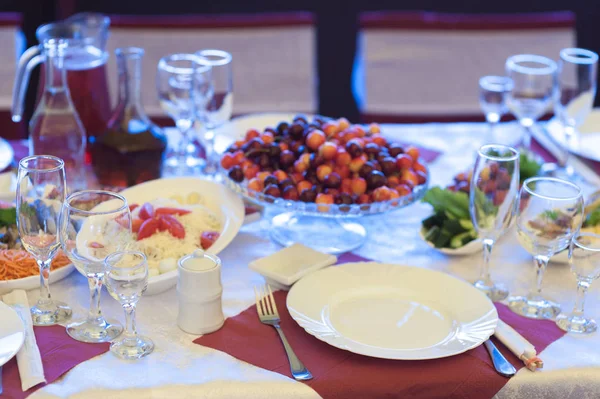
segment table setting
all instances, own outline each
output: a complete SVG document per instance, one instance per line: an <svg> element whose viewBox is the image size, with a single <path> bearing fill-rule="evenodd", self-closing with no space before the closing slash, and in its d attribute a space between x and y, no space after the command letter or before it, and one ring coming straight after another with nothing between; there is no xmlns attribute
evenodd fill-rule
<svg viewBox="0 0 600 399"><path fill-rule="evenodd" d="M11 142L0 205L0 394L6 398L256 397L314 398L381 397L451 398L596 397L600 391L600 338L594 318L600 317L597 280L600 274L599 154L591 149L595 135L600 134L599 111L592 109L598 55L586 49L564 49L555 60L531 54L513 55L506 60L506 76L486 76L479 79L480 101L487 123L361 124L339 117L296 113L263 113L234 117L232 67L236 60L225 50L205 49L187 54L167 54L157 62L156 94L176 128L158 128L144 112L139 93L143 48L117 48L120 100L100 131L81 109L94 105L83 96L67 94L78 86L70 76L75 67L93 70L105 62L104 42L109 24L104 15L88 13L39 27L40 45L25 52L23 65L44 61L45 86L31 124L29 141ZM29 68L17 72L13 120L18 121ZM86 42L71 34L87 24L104 27ZM61 91L69 107L55 110ZM537 121L551 109L556 114L549 122ZM499 122L510 110L516 122Z"/></svg>

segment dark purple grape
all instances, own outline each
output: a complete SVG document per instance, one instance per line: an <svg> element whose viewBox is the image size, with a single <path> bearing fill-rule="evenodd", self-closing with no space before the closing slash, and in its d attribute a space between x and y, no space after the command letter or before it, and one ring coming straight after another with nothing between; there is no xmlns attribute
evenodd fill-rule
<svg viewBox="0 0 600 399"><path fill-rule="evenodd" d="M356 139L351 139L346 145L346 151L354 158L358 157L363 154L363 149L359 143Z"/></svg>
<svg viewBox="0 0 600 399"><path fill-rule="evenodd" d="M290 125L287 132L290 137L295 140L299 140L303 137L304 129L304 123L295 122L291 125Z"/></svg>
<svg viewBox="0 0 600 399"><path fill-rule="evenodd" d="M271 184L277 185L278 183L278 181L276 177L272 175L270 175L266 177L264 181L264 186L273 185Z"/></svg>
<svg viewBox="0 0 600 399"><path fill-rule="evenodd" d="M320 155L317 153L313 153L310 155L309 164L310 168L315 169L316 169L321 165L325 163L325 159Z"/></svg>
<svg viewBox="0 0 600 399"><path fill-rule="evenodd" d="M339 174L335 172L332 172L325 177L324 183L325 187L329 188L333 188L336 189L340 187L341 183L341 178Z"/></svg>
<svg viewBox="0 0 600 399"><path fill-rule="evenodd" d="M308 148L304 145L300 145L296 150L297 151L294 151L297 156L299 156L304 153L308 153L309 152Z"/></svg>
<svg viewBox="0 0 600 399"><path fill-rule="evenodd" d="M313 184L314 185L319 183L319 181L315 169L309 169L305 171L303 176L305 180L306 180Z"/></svg>
<svg viewBox="0 0 600 399"><path fill-rule="evenodd" d="M281 150L281 149L277 143L271 143L268 148L268 155L273 158L277 159L280 155L282 151Z"/></svg>
<svg viewBox="0 0 600 399"><path fill-rule="evenodd" d="M305 115L301 114L299 114L295 116L293 120L294 123L299 122L302 124L307 124L308 122L308 120Z"/></svg>
<svg viewBox="0 0 600 399"><path fill-rule="evenodd" d="M279 163L282 168L287 168L293 165L296 159L296 157L292 151L288 150L283 150L285 151L282 151L279 157Z"/></svg>
<svg viewBox="0 0 600 399"><path fill-rule="evenodd" d="M364 151L367 155L371 155L372 154L373 156L377 155L380 151L380 146L375 143L369 143L364 146Z"/></svg>
<svg viewBox="0 0 600 399"><path fill-rule="evenodd" d="M276 129L278 134L280 135L284 135L287 130L288 130L289 126L290 125L286 122L282 122L280 123L279 123Z"/></svg>
<svg viewBox="0 0 600 399"><path fill-rule="evenodd" d="M366 179L371 173L372 171L376 170L375 165L373 162L369 161L363 164L359 170L359 176Z"/></svg>
<svg viewBox="0 0 600 399"><path fill-rule="evenodd" d="M258 164L261 169L263 169L270 166L271 164L271 160L268 154L264 153L262 153L258 158Z"/></svg>
<svg viewBox="0 0 600 399"><path fill-rule="evenodd" d="M249 149L262 149L264 145L264 143L262 139L258 137L255 137L248 142Z"/></svg>
<svg viewBox="0 0 600 399"><path fill-rule="evenodd" d="M404 151L403 147L399 144L395 143L390 143L392 144L389 144L388 148L390 156L395 158L398 155L404 153Z"/></svg>
<svg viewBox="0 0 600 399"><path fill-rule="evenodd" d="M263 192L265 193L263 194L269 195L275 197L279 197L281 196L281 192L279 188L276 184L271 184L267 186L266 186Z"/></svg>
<svg viewBox="0 0 600 399"><path fill-rule="evenodd" d="M241 183L244 179L244 174L242 170L239 166L235 166L230 169L230 170L228 174L230 178L236 182Z"/></svg>
<svg viewBox="0 0 600 399"><path fill-rule="evenodd" d="M300 193L299 197L300 201L307 202L307 203L311 202L315 202L317 196L317 192L315 187L313 187L309 189L305 189Z"/></svg>
<svg viewBox="0 0 600 399"><path fill-rule="evenodd" d="M303 146L303 145L302 141L294 141L289 144L289 150L295 153L296 152L297 152L299 148Z"/></svg>
<svg viewBox="0 0 600 399"><path fill-rule="evenodd" d="M283 193L286 187L290 186L294 186L295 188L295 185L291 179L289 178L285 178L287 179L283 179L279 184L279 186Z"/></svg>
<svg viewBox="0 0 600 399"><path fill-rule="evenodd" d="M380 163L381 169L382 167L382 172L387 176L391 175L397 171L397 166L394 158L390 157L385 157Z"/></svg>
<svg viewBox="0 0 600 399"><path fill-rule="evenodd" d="M269 132L273 134L274 136L278 136L279 135L277 129L276 129L272 127L266 127L264 130L264 132Z"/></svg>
<svg viewBox="0 0 600 399"><path fill-rule="evenodd" d="M349 205L353 203L353 201L352 196L346 193L339 193L335 198L335 203L339 205L344 204Z"/></svg>
<svg viewBox="0 0 600 399"><path fill-rule="evenodd" d="M373 190L379 187L386 185L387 181L385 175L381 172L377 170L373 170L366 178L368 189Z"/></svg>

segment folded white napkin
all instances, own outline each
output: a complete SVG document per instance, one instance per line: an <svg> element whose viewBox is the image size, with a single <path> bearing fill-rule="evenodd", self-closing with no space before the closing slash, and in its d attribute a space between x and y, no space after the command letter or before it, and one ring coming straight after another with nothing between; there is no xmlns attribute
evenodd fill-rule
<svg viewBox="0 0 600 399"><path fill-rule="evenodd" d="M3 302L15 309L23 321L25 328L25 340L22 347L16 356L23 392L40 383L46 382L41 357L34 332L30 309L26 293L24 290L15 290L2 296Z"/></svg>
<svg viewBox="0 0 600 399"><path fill-rule="evenodd" d="M499 319L495 332L495 336L520 359L522 360L527 368L533 371L543 368L543 362L537 355L535 347L514 329Z"/></svg>

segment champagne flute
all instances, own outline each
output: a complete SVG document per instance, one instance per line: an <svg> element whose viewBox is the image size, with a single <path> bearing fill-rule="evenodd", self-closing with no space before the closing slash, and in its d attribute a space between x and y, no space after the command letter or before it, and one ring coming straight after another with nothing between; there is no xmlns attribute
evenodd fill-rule
<svg viewBox="0 0 600 399"><path fill-rule="evenodd" d="M567 163L571 150L578 150L579 144L577 128L583 123L591 111L596 93L598 55L590 50L576 48L567 48L560 51L560 59L558 64L557 81L554 92L554 112L564 129L565 153L559 164L552 169L546 168L552 176L569 179L576 175L574 169Z"/></svg>
<svg viewBox="0 0 600 399"><path fill-rule="evenodd" d="M514 211L519 182L519 152L513 148L497 144L483 145L479 150L472 177L470 193L470 210L471 218L479 237L483 242L484 257L480 272L480 278L473 284L493 301L500 301L508 296L508 292L503 286L495 284L491 279L490 268L490 261L492 249L495 242L508 228L512 220Z"/></svg>
<svg viewBox="0 0 600 399"><path fill-rule="evenodd" d="M542 280L550 257L568 246L572 238L580 229L583 218L583 201L581 189L577 185L560 179L544 177L533 177L524 181L520 192L517 219L517 236L520 243L534 258L536 276L534 284L528 295L509 298L509 307L516 313L533 319L551 319L560 313L560 306L542 296Z"/></svg>
<svg viewBox="0 0 600 399"><path fill-rule="evenodd" d="M479 97L480 107L485 114L486 120L490 127L491 136L493 137L494 132L494 128L498 123L503 115L508 111L506 104L506 95L512 88L513 83L510 78L503 76L493 76L483 76L479 81Z"/></svg>
<svg viewBox="0 0 600 399"><path fill-rule="evenodd" d="M204 64L195 55L182 53L169 55L159 60L156 81L159 100L162 107L174 121L181 134L178 148L175 155L169 154L165 161L165 175L188 175L198 172L198 168L204 166L204 161L199 154L199 148L191 139L190 135L196 116L194 94L194 79L203 79L210 82L211 66Z"/></svg>
<svg viewBox="0 0 600 399"><path fill-rule="evenodd" d="M38 326L52 325L64 322L72 316L72 309L63 302L55 301L51 298L49 287L49 277L51 263L60 246L57 228L59 216L66 192L64 163L62 159L47 155L34 155L22 159L19 163L16 199L17 228L24 248L35 258L40 270L40 297L35 305L30 309L33 323Z"/></svg>
<svg viewBox="0 0 600 399"><path fill-rule="evenodd" d="M597 323L592 319L584 316L584 306L585 296L592 282L600 277L600 235L589 233L582 233L573 237L569 250L569 261L571 270L577 279L577 299L571 314L560 314L556 320L556 324L562 329L568 332L585 333L590 333L597 330Z"/></svg>
<svg viewBox="0 0 600 399"><path fill-rule="evenodd" d="M557 66L553 60L539 55L523 54L509 57L505 65L507 76L512 79L513 85L507 96L507 103L508 107L525 130L523 145L526 149L530 149L531 137L531 129L539 118L546 113L551 104Z"/></svg>
<svg viewBox="0 0 600 399"><path fill-rule="evenodd" d="M112 192L100 190L86 190L70 194L64 203L59 225L60 235L60 242L64 251L76 267L87 277L90 290L90 309L86 318L74 321L67 325L67 333L73 338L79 341L95 343L111 341L121 334L123 328L118 322L105 319L101 312L100 301L104 275L104 261L107 256L124 248L131 240L131 216L128 204L125 198L118 194Z"/></svg>
<svg viewBox="0 0 600 399"><path fill-rule="evenodd" d="M217 156L214 149L215 130L230 120L232 115L233 103L233 79L232 58L231 54L225 51L212 49L207 49L196 52L196 55L205 63L211 66L211 75L213 93L209 101L207 101L204 107L197 107L198 118L204 125L204 142L207 154L206 159L207 161L204 170L204 174L210 176L215 176L217 171ZM202 99L202 86L200 86L199 95Z"/></svg>
<svg viewBox="0 0 600 399"><path fill-rule="evenodd" d="M114 252L105 259L105 280L108 292L115 299L120 302L125 312L126 328L122 337L111 343L110 350L119 357L126 359L138 359L151 353L154 348L154 344L150 338L138 335L136 328L135 313L137 303L147 287L148 279L148 266L146 257L143 253L135 251Z"/></svg>

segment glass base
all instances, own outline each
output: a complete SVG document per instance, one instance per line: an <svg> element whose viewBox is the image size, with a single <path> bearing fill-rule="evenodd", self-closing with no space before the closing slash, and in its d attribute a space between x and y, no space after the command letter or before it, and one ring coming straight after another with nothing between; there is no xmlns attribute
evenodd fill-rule
<svg viewBox="0 0 600 399"><path fill-rule="evenodd" d="M592 333L597 330L597 323L592 319L574 315L560 314L556 319L556 323L558 327L565 331L569 332L585 334Z"/></svg>
<svg viewBox="0 0 600 399"><path fill-rule="evenodd" d="M285 213L276 216L272 219L270 233L272 239L279 244L287 247L295 243L300 243L318 251L326 253L335 254L344 253L355 249L359 247L365 242L367 235L366 229L360 224L353 222L347 222L332 218L325 218L304 216L292 213Z"/></svg>
<svg viewBox="0 0 600 399"><path fill-rule="evenodd" d="M154 348L154 342L149 338L139 335L135 337L125 337L111 343L110 347L110 351L122 359L139 359L153 352Z"/></svg>
<svg viewBox="0 0 600 399"><path fill-rule="evenodd" d="M183 158L173 155L165 160L163 167L162 177L167 177L188 176L201 174L206 162L202 158L190 156Z"/></svg>
<svg viewBox="0 0 600 399"><path fill-rule="evenodd" d="M39 302L30 309L33 325L38 326L47 326L61 324L69 320L72 315L72 310L67 304L59 301L51 301L50 303L44 304L39 303Z"/></svg>
<svg viewBox="0 0 600 399"><path fill-rule="evenodd" d="M76 340L81 342L94 343L109 342L115 339L122 333L123 329L122 325L116 321L112 320L107 320L102 317L97 319L87 319L73 322L66 326L66 330L69 336Z"/></svg>
<svg viewBox="0 0 600 399"><path fill-rule="evenodd" d="M484 280L479 280L474 283L475 287L487 295L493 302L497 302L502 300L508 297L508 291L503 285L499 284L487 285Z"/></svg>
<svg viewBox="0 0 600 399"><path fill-rule="evenodd" d="M512 297L508 299L509 303L509 307L513 312L526 317L534 319L554 319L561 311L560 305L548 300L542 298L534 299L529 299L526 297Z"/></svg>

